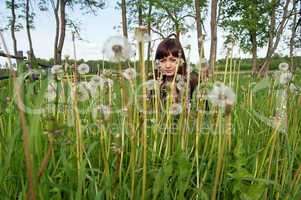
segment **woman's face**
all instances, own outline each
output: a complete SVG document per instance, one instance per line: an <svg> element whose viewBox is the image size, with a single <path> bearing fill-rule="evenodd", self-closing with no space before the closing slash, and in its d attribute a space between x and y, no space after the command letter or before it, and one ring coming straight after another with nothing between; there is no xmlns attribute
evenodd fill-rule
<svg viewBox="0 0 301 200"><path fill-rule="evenodd" d="M173 76L176 73L178 61L178 58L173 56L173 55L170 54L170 55L159 60L160 71L161 71L163 75L169 76Z"/></svg>

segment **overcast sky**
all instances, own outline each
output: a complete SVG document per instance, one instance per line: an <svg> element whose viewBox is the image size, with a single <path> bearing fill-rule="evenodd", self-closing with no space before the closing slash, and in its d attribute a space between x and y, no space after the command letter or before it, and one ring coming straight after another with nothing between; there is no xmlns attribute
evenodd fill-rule
<svg viewBox="0 0 301 200"><path fill-rule="evenodd" d="M121 22L121 11L115 9L117 0L107 1L106 9L99 11L98 16L88 15L82 15L79 10L75 10L70 16L75 19L81 22L81 34L85 41L76 41L77 51L77 57L87 60L94 59L94 60L102 58L101 51L104 41L109 37L115 35L121 35L121 29L114 29L114 27L119 26ZM53 57L53 46L55 26L55 20L52 11L41 12L34 8L37 12L37 15L35 19L35 28L32 32L33 46L35 53L37 57L46 58ZM190 56L190 60L194 63L198 62L197 45L197 40L196 31L194 30L181 38L181 42L183 46L190 44L192 48ZM28 49L28 43L25 31L23 30L16 34L18 45L18 49L26 52ZM62 55L70 55L72 58L73 51L70 31L67 31ZM218 28L218 44L217 57L222 59L225 55L225 52L223 48L223 40L224 32ZM205 43L205 55L208 59L210 46L210 33L209 16L207 16L205 23L205 29L208 36ZM7 17L10 13L5 7L4 0L0 0L0 19L7 19ZM12 53L12 44L10 34L7 30L4 35L7 45ZM235 57L249 57L250 55L239 52L237 47L234 52ZM265 54L265 49L259 49L258 52L259 57L263 57ZM0 20L0 27L5 26L6 22L5 20ZM129 37L130 42L134 42L131 33ZM4 63L4 58L0 58L0 62ZM153 35L152 39L158 38L157 36ZM287 52L285 51L281 53L287 54ZM279 49L282 49L281 44ZM157 43L153 46L156 47Z"/></svg>

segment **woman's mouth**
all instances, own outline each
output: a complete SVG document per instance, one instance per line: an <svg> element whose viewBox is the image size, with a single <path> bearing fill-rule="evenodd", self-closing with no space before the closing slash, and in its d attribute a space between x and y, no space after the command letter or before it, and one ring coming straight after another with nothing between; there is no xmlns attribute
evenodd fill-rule
<svg viewBox="0 0 301 200"><path fill-rule="evenodd" d="M169 73L174 73L174 71L172 70L165 70L166 73L171 74Z"/></svg>

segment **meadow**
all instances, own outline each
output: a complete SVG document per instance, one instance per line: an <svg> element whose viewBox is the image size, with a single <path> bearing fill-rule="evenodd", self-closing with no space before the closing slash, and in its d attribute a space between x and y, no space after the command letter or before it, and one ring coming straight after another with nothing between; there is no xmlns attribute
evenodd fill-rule
<svg viewBox="0 0 301 200"><path fill-rule="evenodd" d="M199 84L188 107L185 103L175 106L169 101L162 103L156 92L156 85L151 85L155 92L155 97L151 100L144 97L150 85L146 82L146 70L143 62L131 67L131 73L125 75L126 69L120 66L120 71L101 68L97 75L89 72L89 65L78 65L77 72L72 70L71 63L66 62L63 66L53 66L50 72L35 69L35 73L19 70L15 80L12 76L7 80L2 80L0 90L1 101L0 122L0 199L25 199L32 191L37 199L265 199L301 199L301 160L300 117L301 113L300 98L300 71L296 70L292 78L285 82L279 81L279 70L264 78L238 73L240 69L240 62L227 62L223 73L207 79ZM220 105L215 101L209 101L209 110L204 108L211 90L224 84L236 95L228 108L227 98L220 100L227 105ZM25 124L20 117L22 111L25 116ZM27 139L23 131L28 130ZM93 82L95 87L91 89ZM295 88L290 87L294 83Z"/></svg>

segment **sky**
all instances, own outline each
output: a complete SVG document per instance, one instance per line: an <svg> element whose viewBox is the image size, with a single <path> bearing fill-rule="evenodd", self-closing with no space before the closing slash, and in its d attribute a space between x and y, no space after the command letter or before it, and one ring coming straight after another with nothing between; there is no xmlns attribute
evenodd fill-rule
<svg viewBox="0 0 301 200"><path fill-rule="evenodd" d="M99 11L97 16L89 15L83 15L81 11L77 9L70 14L71 18L81 22L81 35L84 41L76 41L76 52L77 58L82 58L85 60L93 60L102 59L102 55L101 53L103 44L109 36L121 35L121 29L113 28L121 25L121 11L115 8L118 0L111 0L107 2L105 9ZM40 12L37 8L33 7L37 14L35 18L35 28L32 32L33 46L36 56L42 58L49 58L53 57L53 44L55 32L55 20L51 10L46 12ZM182 46L191 45L191 52L188 56L186 52L186 57L189 57L192 63L198 63L197 42L196 30L192 30L186 35L181 37ZM18 49L24 52L28 51L28 42L25 30L17 32L16 36L18 44ZM217 39L218 37L217 59L224 58L226 53L223 46L223 41L225 33L222 30L218 29ZM62 55L70 55L72 59L73 51L73 46L71 36L71 32L67 30L63 51ZM205 45L205 55L207 59L209 57L210 43L210 9L205 20L205 29L209 37L206 38ZM5 9L4 0L0 0L0 19L6 19L9 14L9 10ZM10 32L6 31L4 33L4 37L10 52L12 52L12 42ZM244 54L235 47L234 52L234 57L249 57L252 55ZM264 57L266 50L264 48L258 50L258 57ZM0 27L4 27L7 20L0 20ZM129 38L130 42L134 42L133 38L133 34L130 33ZM151 39L156 39L159 37L153 34ZM4 63L5 59L0 57L0 63ZM155 49L159 41L155 43L154 47ZM0 41L0 49L3 48Z"/></svg>

